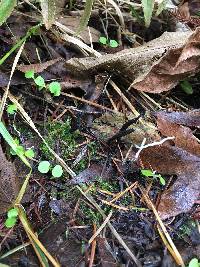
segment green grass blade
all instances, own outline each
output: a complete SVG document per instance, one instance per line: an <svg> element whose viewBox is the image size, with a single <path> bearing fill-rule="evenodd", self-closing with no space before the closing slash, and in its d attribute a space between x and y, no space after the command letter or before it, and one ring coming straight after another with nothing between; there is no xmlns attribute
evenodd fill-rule
<svg viewBox="0 0 200 267"><path fill-rule="evenodd" d="M1 121L0 124L0 133L3 137L5 140L9 145L15 152L17 155L24 163L27 167L31 168L31 167L28 161L24 155L17 149L18 146L11 135L10 134L3 123Z"/></svg>
<svg viewBox="0 0 200 267"><path fill-rule="evenodd" d="M37 24L39 25L34 26L31 28L30 29L25 36L16 43L1 59L0 57L0 65L2 65L7 58L18 48L21 46L24 41L32 35L35 34L35 33L39 28L41 25L42 24Z"/></svg>
<svg viewBox="0 0 200 267"><path fill-rule="evenodd" d="M0 3L0 26L2 25L11 14L13 10L17 3L17 0L1 0Z"/></svg>
<svg viewBox="0 0 200 267"><path fill-rule="evenodd" d="M42 11L43 21L47 29L47 31L51 27L55 20L56 10L56 5L55 0L40 0L40 4Z"/></svg>
<svg viewBox="0 0 200 267"><path fill-rule="evenodd" d="M148 26L150 25L153 12L154 6L155 1L153 0L142 0L142 4L144 16L145 24L146 27L150 27Z"/></svg>
<svg viewBox="0 0 200 267"><path fill-rule="evenodd" d="M168 0L164 0L160 3L159 4L156 12L156 16L159 16L166 7L167 1Z"/></svg>
<svg viewBox="0 0 200 267"><path fill-rule="evenodd" d="M80 22L78 28L76 32L76 35L80 34L84 29L87 25L90 18L91 13L93 4L93 0L86 0L85 6L84 8L84 12L80 20Z"/></svg>

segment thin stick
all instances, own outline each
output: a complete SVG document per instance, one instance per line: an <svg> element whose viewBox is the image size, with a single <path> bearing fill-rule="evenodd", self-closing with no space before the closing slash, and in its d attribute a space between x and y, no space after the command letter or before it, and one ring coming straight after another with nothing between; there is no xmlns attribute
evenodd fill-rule
<svg viewBox="0 0 200 267"><path fill-rule="evenodd" d="M116 230L110 222L108 221L107 225L108 225L111 231L115 237L118 241L122 245L129 255L133 260L138 267L142 267L142 265L135 255L133 253L126 244ZM86 194L85 193L79 186L76 186L76 187L86 198L93 206L97 209L104 219L106 219L106 216L104 212L96 202L90 195Z"/></svg>
<svg viewBox="0 0 200 267"><path fill-rule="evenodd" d="M109 214L101 225L98 229L93 235L88 242L90 245L92 243L95 238L96 240L96 238L104 228L110 220L110 219L112 215L112 209Z"/></svg>
<svg viewBox="0 0 200 267"><path fill-rule="evenodd" d="M90 258L89 267L92 267L93 265L95 255L96 245L96 239L95 237L92 241L91 255ZM96 224L94 224L94 235L97 233L96 228Z"/></svg>
<svg viewBox="0 0 200 267"><path fill-rule="evenodd" d="M109 203L113 203L114 202L118 199L120 198L126 193L137 186L138 182L137 184L137 181L135 182L131 185L128 187L123 191L117 194L117 196L112 199Z"/></svg>
<svg viewBox="0 0 200 267"><path fill-rule="evenodd" d="M76 99L77 100L85 103L95 107L98 108L105 110L107 110L114 113L119 113L119 112L103 106L96 103L82 98L66 93L62 93L62 95L69 97L73 99Z"/></svg>

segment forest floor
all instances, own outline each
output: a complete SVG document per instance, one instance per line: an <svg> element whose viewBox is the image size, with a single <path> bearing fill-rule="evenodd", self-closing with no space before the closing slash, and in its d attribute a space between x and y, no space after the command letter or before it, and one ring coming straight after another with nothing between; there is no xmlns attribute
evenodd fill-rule
<svg viewBox="0 0 200 267"><path fill-rule="evenodd" d="M0 121L1 142L0 151L0 266L56 266L73 267L77 266L128 267L167 267L180 266L199 267L200 243L200 176L199 172L200 162L200 90L200 6L199 1L185 1L176 7L171 5L163 6L156 1L152 15L149 1L138 1L95 1L90 8L91 1L82 2L83 1L57 1L57 16L50 17L50 9L43 17L44 24L38 24L42 19L39 12L40 7L37 1L22 1L0 27L0 86L1 90Z"/></svg>

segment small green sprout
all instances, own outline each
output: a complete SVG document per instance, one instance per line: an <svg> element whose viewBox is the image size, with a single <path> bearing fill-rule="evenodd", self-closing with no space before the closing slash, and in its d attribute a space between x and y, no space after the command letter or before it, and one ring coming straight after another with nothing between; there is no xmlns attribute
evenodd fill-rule
<svg viewBox="0 0 200 267"><path fill-rule="evenodd" d="M50 161L41 161L38 166L38 171L44 174L48 173L50 169L51 165L49 162ZM52 172L52 176L56 178L58 178L62 176L63 172L62 166L58 165L57 165L55 166L54 166L51 172Z"/></svg>
<svg viewBox="0 0 200 267"><path fill-rule="evenodd" d="M63 172L62 166L58 165L57 165L52 169L52 173L53 177L58 178L62 176Z"/></svg>
<svg viewBox="0 0 200 267"><path fill-rule="evenodd" d="M112 48L117 48L119 45L117 41L115 40L110 40L109 42L109 46Z"/></svg>
<svg viewBox="0 0 200 267"><path fill-rule="evenodd" d="M34 158L35 154L34 150L32 148L27 150L26 150L24 154L27 158L31 159Z"/></svg>
<svg viewBox="0 0 200 267"><path fill-rule="evenodd" d="M16 145L16 151L14 151L11 147L10 152L10 154L14 156L15 155L17 155L17 153L24 154L25 152L25 150L23 146L19 145L19 141L16 137L14 140L14 141Z"/></svg>
<svg viewBox="0 0 200 267"><path fill-rule="evenodd" d="M7 110L8 114L13 115L14 115L17 110L17 105L15 104L10 104L9 106L8 104Z"/></svg>
<svg viewBox="0 0 200 267"><path fill-rule="evenodd" d="M16 150L13 150L11 147L10 152L10 154L14 156L18 154L24 155L26 157L30 159L32 159L33 158L35 154L33 149L31 149L25 150L23 146L19 144L19 140L16 138L15 137L14 142L16 146Z"/></svg>
<svg viewBox="0 0 200 267"><path fill-rule="evenodd" d="M60 96L61 90L61 86L59 82L51 82L48 86L50 92L55 96Z"/></svg>
<svg viewBox="0 0 200 267"><path fill-rule="evenodd" d="M144 170L141 170L142 175L144 175L146 177L153 177L155 179L159 179L160 183L160 184L164 186L166 184L165 180L160 174L156 174L156 173L152 171L147 169L142 169Z"/></svg>
<svg viewBox="0 0 200 267"><path fill-rule="evenodd" d="M39 86L40 90L41 89L45 87L45 81L43 77L42 76L38 76L38 77L34 79L35 84Z"/></svg>
<svg viewBox="0 0 200 267"><path fill-rule="evenodd" d="M189 263L188 267L200 267L200 263L198 259L197 258L193 258Z"/></svg>
<svg viewBox="0 0 200 267"><path fill-rule="evenodd" d="M5 226L8 228L11 228L16 224L18 215L18 210L15 208L10 209L7 213L7 218L5 222Z"/></svg>
<svg viewBox="0 0 200 267"><path fill-rule="evenodd" d="M119 46L118 42L115 40L110 40L105 37L103 37L103 36L99 38L99 42L100 44L108 46L112 48L115 48Z"/></svg>
<svg viewBox="0 0 200 267"><path fill-rule="evenodd" d="M25 78L29 79L33 78L31 79L34 79L34 71L32 70L28 70L30 71L25 72Z"/></svg>
<svg viewBox="0 0 200 267"><path fill-rule="evenodd" d="M7 213L7 217L9 218L13 217L17 217L18 215L18 210L15 208L10 209Z"/></svg>
<svg viewBox="0 0 200 267"><path fill-rule="evenodd" d="M44 174L48 173L48 172L50 169L50 165L49 161L41 161L38 166L38 170L39 172Z"/></svg>
<svg viewBox="0 0 200 267"><path fill-rule="evenodd" d="M37 76L35 79L35 75L33 70L32 70L25 72L25 77L30 79L31 78L33 79L35 83L38 87L39 90L42 90L44 88L48 88L51 93L55 96L60 96L61 90L61 86L59 82L52 82L48 85L46 85L44 78L41 76Z"/></svg>
<svg viewBox="0 0 200 267"><path fill-rule="evenodd" d="M99 40L100 44L105 45L107 44L107 38L102 36L102 37L99 38Z"/></svg>
<svg viewBox="0 0 200 267"><path fill-rule="evenodd" d="M193 89L191 83L186 80L184 80L180 82L180 85L182 89L185 93L189 95L193 94Z"/></svg>

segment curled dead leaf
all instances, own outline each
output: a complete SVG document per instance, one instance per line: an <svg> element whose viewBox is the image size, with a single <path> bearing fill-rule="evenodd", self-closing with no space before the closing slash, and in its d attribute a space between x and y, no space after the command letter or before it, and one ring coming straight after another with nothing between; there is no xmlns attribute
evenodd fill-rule
<svg viewBox="0 0 200 267"><path fill-rule="evenodd" d="M160 146L149 147L143 150L140 154L140 159L144 168L156 170L158 172L162 174L177 175L177 179L175 183L161 195L161 199L158 207L158 211L161 218L164 219L183 213L188 212L192 207L195 202L198 198L200 190L200 175L199 171L200 165L200 158L187 152L183 149L171 146L164 145Z"/></svg>
<svg viewBox="0 0 200 267"><path fill-rule="evenodd" d="M16 175L16 171L13 163L9 162L6 158L4 153L3 152L1 145L0 146L0 214L1 214L5 212L11 207L19 192L19 181L17 176Z"/></svg>
<svg viewBox="0 0 200 267"><path fill-rule="evenodd" d="M87 168L81 172L71 180L70 179L69 184L77 184L88 183L93 182L99 179L108 179L111 177L112 173L112 169L111 167L107 168L105 168L102 165L93 163L90 167Z"/></svg>
<svg viewBox="0 0 200 267"><path fill-rule="evenodd" d="M195 32L191 35L185 45L181 47L174 49L169 50L163 57L154 64L153 64L151 69L148 74L135 80L132 84L132 87L138 90L153 93L158 93L172 89L176 85L177 85L179 81L187 77L196 73L200 70L200 28L197 28Z"/></svg>
<svg viewBox="0 0 200 267"><path fill-rule="evenodd" d="M60 58L55 59L51 60L50 60L43 63L39 63L26 65L20 65L16 68L19 70L24 73L28 71L33 70L35 74L36 73L40 73L42 72L49 67L53 65L59 61L63 59Z"/></svg>
<svg viewBox="0 0 200 267"><path fill-rule="evenodd" d="M190 43L188 43L188 39L192 32L165 32L162 36L139 47L123 50L117 53L104 55L98 58L93 57L83 58L73 58L66 62L67 69L77 75L92 74L102 70L125 76L129 81L133 82L134 88L143 91L156 93L168 90L177 84L178 80L182 79L182 75L186 75L185 73L180 75L180 66L177 71L177 75L174 76L170 75L170 83L171 87L168 86L169 81L168 68L171 68L171 63L173 63L173 66L177 64L177 60L179 60L180 54L184 47L193 44L194 39L198 37L199 31L197 31L193 36ZM154 72L154 67L157 71L156 65L160 67L160 63L162 66L161 70L163 74L159 76L159 73ZM198 68L198 60L197 62L190 74L194 74L194 68L196 72ZM193 63L198 59L197 54L196 57L192 62ZM198 54L198 48L193 52ZM184 53L185 57L189 50ZM199 41L198 39L196 45L198 46ZM145 82L147 78L149 82ZM167 62L171 60L174 62ZM187 66L188 63L184 64Z"/></svg>
<svg viewBox="0 0 200 267"><path fill-rule="evenodd" d="M193 131L188 127L185 126L200 126L200 110L194 110L196 111L186 112L174 112L168 113L163 111L159 112L156 113L157 117L157 121L158 129L164 136L173 136L175 137L174 142L176 146L185 150L192 154L199 156L200 156L200 144L198 139L193 135Z"/></svg>

